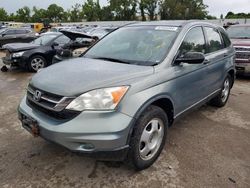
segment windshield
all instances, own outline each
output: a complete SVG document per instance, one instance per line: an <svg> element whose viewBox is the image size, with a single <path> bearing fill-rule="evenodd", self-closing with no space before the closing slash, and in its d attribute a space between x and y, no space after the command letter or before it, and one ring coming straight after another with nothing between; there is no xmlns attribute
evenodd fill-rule
<svg viewBox="0 0 250 188"><path fill-rule="evenodd" d="M58 36L59 35L47 34L45 35L43 35L31 42L33 44L42 45L46 45L52 41L52 40Z"/></svg>
<svg viewBox="0 0 250 188"><path fill-rule="evenodd" d="M228 28L228 30L227 31L230 38L237 38L235 39L240 38L247 39L249 38L250 40L250 26L238 26L236 27L232 27Z"/></svg>
<svg viewBox="0 0 250 188"><path fill-rule="evenodd" d="M108 35L91 48L84 56L84 57L96 59L102 59L117 62L124 63L141 65L150 66L160 63L166 56L173 42L177 35L178 27L160 26L142 26L138 27L127 27L121 28L115 31Z"/></svg>

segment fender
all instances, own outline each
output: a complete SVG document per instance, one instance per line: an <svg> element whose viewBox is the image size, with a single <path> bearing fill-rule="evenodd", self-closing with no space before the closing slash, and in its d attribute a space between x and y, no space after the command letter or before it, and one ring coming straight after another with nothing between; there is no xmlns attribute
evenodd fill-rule
<svg viewBox="0 0 250 188"><path fill-rule="evenodd" d="M129 145L133 130L134 130L135 124L137 120L146 108L156 101L160 99L166 99L170 100L174 107L174 103L171 97L166 93L161 93L163 94L159 94L152 97L145 102L143 104L138 110L135 115L133 119L130 124L130 129L129 134L127 140L127 144ZM173 110L173 115L174 113L174 108Z"/></svg>
<svg viewBox="0 0 250 188"><path fill-rule="evenodd" d="M227 73L229 73L231 71L235 72L234 73L233 77L231 78L233 79L232 82L231 89L233 87L236 77L236 71L235 67L231 67L227 69ZM227 75L224 77L225 80Z"/></svg>

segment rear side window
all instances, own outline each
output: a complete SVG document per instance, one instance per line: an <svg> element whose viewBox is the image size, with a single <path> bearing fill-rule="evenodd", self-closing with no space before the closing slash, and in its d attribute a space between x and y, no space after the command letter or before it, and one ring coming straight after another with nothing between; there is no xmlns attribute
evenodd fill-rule
<svg viewBox="0 0 250 188"><path fill-rule="evenodd" d="M222 38L224 42L224 47L226 48L230 46L231 44L231 42L228 36L224 31L220 31Z"/></svg>
<svg viewBox="0 0 250 188"><path fill-rule="evenodd" d="M206 35L207 33L208 45L208 52L210 53L215 52L222 49L223 47L223 45L220 34L219 33L216 29L208 27L205 27Z"/></svg>
<svg viewBox="0 0 250 188"><path fill-rule="evenodd" d="M200 52L205 53L205 40L202 28L200 27L196 27L192 29L187 33L187 34L184 39L182 43L179 51L180 55L182 55L188 52Z"/></svg>

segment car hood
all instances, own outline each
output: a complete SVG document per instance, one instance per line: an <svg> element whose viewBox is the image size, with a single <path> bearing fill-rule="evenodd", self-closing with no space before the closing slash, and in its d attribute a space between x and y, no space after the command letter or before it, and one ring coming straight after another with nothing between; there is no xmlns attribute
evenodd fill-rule
<svg viewBox="0 0 250 188"><path fill-rule="evenodd" d="M76 40L76 38L85 38L92 39L93 37L94 36L88 35L88 34L75 31L65 30L61 30L60 32L62 33L66 36L72 40Z"/></svg>
<svg viewBox="0 0 250 188"><path fill-rule="evenodd" d="M250 39L231 39L232 42L234 46L250 46Z"/></svg>
<svg viewBox="0 0 250 188"><path fill-rule="evenodd" d="M103 88L108 87L117 86L120 84L125 85L129 85L133 82L135 78L144 77L154 73L154 68L150 66L141 66L125 64L118 63L106 61L83 58L77 58L70 60L66 61L56 64L44 69L35 75L32 79L30 83L34 87L42 90L47 92L63 96L76 96L88 91L99 88Z"/></svg>
<svg viewBox="0 0 250 188"><path fill-rule="evenodd" d="M11 43L9 44L3 45L3 49L6 49L10 51L11 52L23 51L32 49L40 47L40 45L29 43Z"/></svg>

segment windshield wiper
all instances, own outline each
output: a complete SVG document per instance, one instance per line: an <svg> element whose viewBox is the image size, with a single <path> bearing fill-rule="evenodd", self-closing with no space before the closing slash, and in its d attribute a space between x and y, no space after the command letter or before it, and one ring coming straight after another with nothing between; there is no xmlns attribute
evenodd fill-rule
<svg viewBox="0 0 250 188"><path fill-rule="evenodd" d="M104 57L93 57L93 59L103 60L108 61L120 63L127 64L132 64L130 62L123 60L114 58Z"/></svg>

